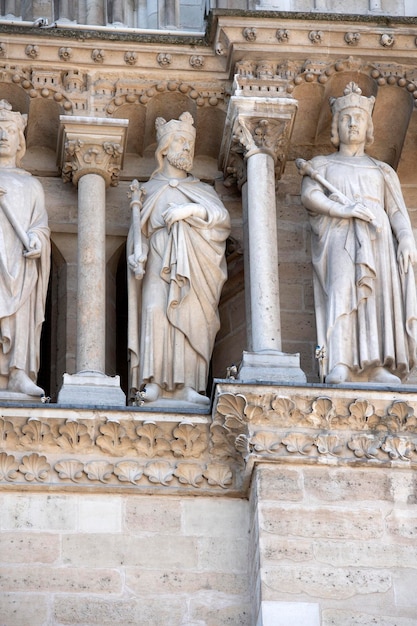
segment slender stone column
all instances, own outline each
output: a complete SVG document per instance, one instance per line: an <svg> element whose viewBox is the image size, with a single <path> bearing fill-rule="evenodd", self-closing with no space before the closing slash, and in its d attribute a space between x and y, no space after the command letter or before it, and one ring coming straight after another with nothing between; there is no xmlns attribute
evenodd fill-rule
<svg viewBox="0 0 417 626"><path fill-rule="evenodd" d="M268 153L256 152L247 157L248 216L251 314L252 318L252 351L259 352L281 350L281 334L278 268L278 243L276 211L274 161L272 156Z"/></svg>
<svg viewBox="0 0 417 626"><path fill-rule="evenodd" d="M120 377L105 376L105 341L106 305L105 286L106 282L105 231L106 185L117 185L126 139L128 120L61 116L61 130L58 150L61 157L61 168L64 181L72 181L78 188L78 264L77 305L77 343L76 366L78 372L74 375L64 374L64 382L58 397L58 404L112 405L116 406L125 405L125 396L120 387Z"/></svg>
<svg viewBox="0 0 417 626"><path fill-rule="evenodd" d="M90 371L104 374L105 368L105 238L105 180L100 174L89 173L80 177L78 185L78 282L77 343L77 372Z"/></svg>
<svg viewBox="0 0 417 626"><path fill-rule="evenodd" d="M304 382L306 378L300 367L298 354L292 355L282 353L278 264L278 239L275 182L282 172L297 105L297 101L290 97L271 98L232 96L230 104L222 148L223 167L227 173L240 168L236 166L236 155L240 153L246 162L246 181L243 186L246 193L247 231L245 240L249 249L245 251L249 268L249 293L247 315L250 321L249 351L244 352L238 379L274 382L295 381Z"/></svg>

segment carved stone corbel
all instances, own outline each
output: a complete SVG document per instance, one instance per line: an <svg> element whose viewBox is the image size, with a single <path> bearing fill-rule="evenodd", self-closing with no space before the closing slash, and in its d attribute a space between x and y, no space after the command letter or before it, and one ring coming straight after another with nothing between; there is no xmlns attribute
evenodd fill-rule
<svg viewBox="0 0 417 626"><path fill-rule="evenodd" d="M93 118L85 118L66 116L61 116L61 125L58 150L58 157L63 179L66 183L70 181L77 185L81 176L92 173L98 174L104 178L107 186L117 186L119 174L121 170L127 132L127 120L106 120L104 124L102 118L99 123Z"/></svg>

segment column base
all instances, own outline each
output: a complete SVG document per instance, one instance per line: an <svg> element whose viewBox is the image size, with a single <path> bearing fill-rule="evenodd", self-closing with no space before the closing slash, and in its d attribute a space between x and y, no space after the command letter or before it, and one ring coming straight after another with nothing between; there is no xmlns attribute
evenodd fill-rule
<svg viewBox="0 0 417 626"><path fill-rule="evenodd" d="M245 382L250 382L261 383L265 382L280 383L306 383L306 377L300 366L300 356L298 353L294 354L288 354L281 352L267 351L269 352L243 352L242 362L239 369L238 376L238 380Z"/></svg>
<svg viewBox="0 0 417 626"><path fill-rule="evenodd" d="M126 397L120 386L120 376L111 377L97 372L79 372L73 375L65 373L63 376L63 384L58 395L57 403L62 405L91 406L106 406L117 407L126 406Z"/></svg>

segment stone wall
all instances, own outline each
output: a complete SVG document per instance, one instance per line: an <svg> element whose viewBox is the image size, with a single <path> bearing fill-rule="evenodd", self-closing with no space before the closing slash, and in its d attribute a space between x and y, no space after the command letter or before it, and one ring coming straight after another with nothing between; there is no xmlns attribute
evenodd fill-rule
<svg viewBox="0 0 417 626"><path fill-rule="evenodd" d="M281 626L289 624L318 626L354 626L376 624L380 626L411 626L416 623L417 601L415 593L417 504L415 475L397 468L378 470L371 468L338 468L331 464L320 467L283 465L279 467L265 464L257 468L253 482L251 506L253 521L259 535L259 557L257 574L265 609L274 610L274 620L266 623ZM301 615L309 615L308 620L302 621Z"/></svg>
<svg viewBox="0 0 417 626"><path fill-rule="evenodd" d="M221 625L250 626L252 622L248 588L247 566L248 528L248 501L238 499L162 497L65 493L47 493L3 491L0 497L0 624L8 626L53 626L74 624L137 626Z"/></svg>

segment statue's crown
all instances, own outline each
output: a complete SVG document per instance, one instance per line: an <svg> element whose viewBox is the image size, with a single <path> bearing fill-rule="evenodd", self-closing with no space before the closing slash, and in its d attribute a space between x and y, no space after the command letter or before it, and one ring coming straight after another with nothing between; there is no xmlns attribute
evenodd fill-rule
<svg viewBox="0 0 417 626"><path fill-rule="evenodd" d="M170 120L168 123L163 117L158 117L155 122L157 139L158 143L166 135L174 133L185 133L195 139L196 134L196 130L193 124L194 122L192 115L189 112L185 112L180 115L178 120Z"/></svg>
<svg viewBox="0 0 417 626"><path fill-rule="evenodd" d="M13 121L18 127L23 132L25 128L27 123L27 115L19 112L12 111L12 107L10 103L6 100L2 99L0 102L0 121Z"/></svg>
<svg viewBox="0 0 417 626"><path fill-rule="evenodd" d="M333 113L339 112L347 108L353 107L362 109L371 115L375 100L374 96L367 97L362 95L362 91L356 83L350 82L345 87L343 96L336 98L332 97L329 99L331 108Z"/></svg>

